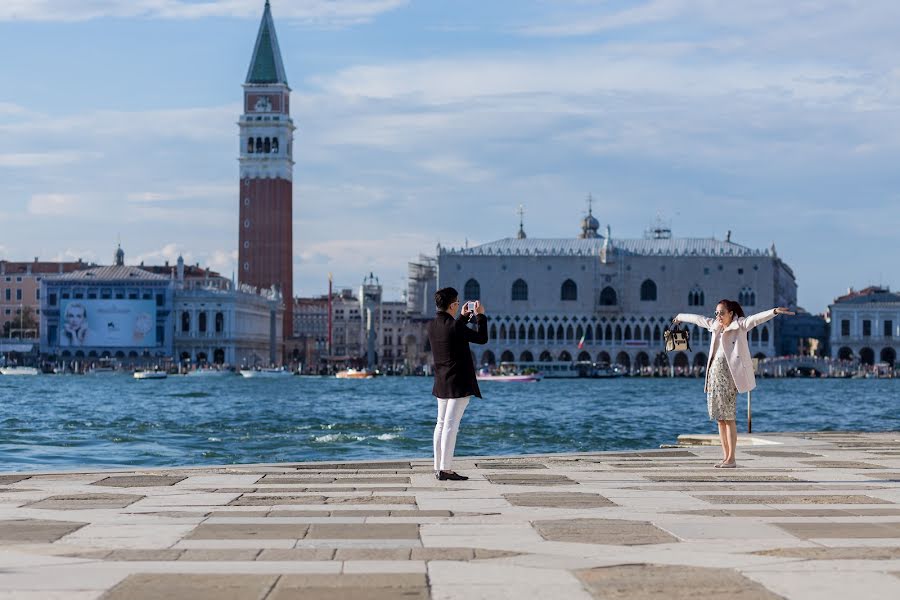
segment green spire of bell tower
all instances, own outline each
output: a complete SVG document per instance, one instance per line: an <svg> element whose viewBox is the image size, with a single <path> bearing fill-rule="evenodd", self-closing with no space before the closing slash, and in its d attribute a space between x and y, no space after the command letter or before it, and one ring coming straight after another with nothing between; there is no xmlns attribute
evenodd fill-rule
<svg viewBox="0 0 900 600"><path fill-rule="evenodd" d="M267 0L265 6L256 42L246 80L247 84L287 84L287 82L270 7L269 1Z"/></svg>

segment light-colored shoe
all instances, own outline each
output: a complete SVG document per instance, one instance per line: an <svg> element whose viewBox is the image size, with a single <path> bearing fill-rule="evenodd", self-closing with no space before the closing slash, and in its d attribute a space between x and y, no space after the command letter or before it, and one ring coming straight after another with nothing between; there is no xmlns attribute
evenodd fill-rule
<svg viewBox="0 0 900 600"><path fill-rule="evenodd" d="M724 462L720 464L718 468L736 468L736 462L728 463L724 463Z"/></svg>

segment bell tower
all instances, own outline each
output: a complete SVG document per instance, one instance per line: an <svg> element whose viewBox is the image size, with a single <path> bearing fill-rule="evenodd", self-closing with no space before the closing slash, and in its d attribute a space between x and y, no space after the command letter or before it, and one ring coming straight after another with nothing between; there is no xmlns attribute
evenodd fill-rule
<svg viewBox="0 0 900 600"><path fill-rule="evenodd" d="M244 108L239 120L240 141L239 162L240 166L238 282L264 289L276 286L282 293L284 308L283 338L293 336L293 312L292 183L293 165L292 154L294 125L290 117L290 92L277 39L269 1L266 0L264 10L244 87Z"/></svg>

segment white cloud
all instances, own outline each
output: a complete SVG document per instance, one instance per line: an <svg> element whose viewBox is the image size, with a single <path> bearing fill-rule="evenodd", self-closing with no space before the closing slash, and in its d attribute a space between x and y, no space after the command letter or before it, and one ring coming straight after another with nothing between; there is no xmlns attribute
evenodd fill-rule
<svg viewBox="0 0 900 600"><path fill-rule="evenodd" d="M465 159L453 156L438 156L425 159L418 163L422 168L429 172L461 180L465 182L474 183L485 181L493 177L491 170L475 164Z"/></svg>
<svg viewBox="0 0 900 600"><path fill-rule="evenodd" d="M65 194L53 193L46 194L36 194L31 197L27 205L27 209L30 214L41 216L62 216L75 215L82 209L80 200L77 196Z"/></svg>
<svg viewBox="0 0 900 600"><path fill-rule="evenodd" d="M191 199L207 198L228 199L236 196L236 188L233 182L221 183L187 184L170 186L168 190L162 191L131 192L125 195L129 203L145 204L161 203Z"/></svg>
<svg viewBox="0 0 900 600"><path fill-rule="evenodd" d="M258 18L262 11L262 3L258 0L207 0L200 2L185 0L54 0L4 0L0 7L0 20L23 21L81 21L104 18L193 19L217 17ZM368 22L383 13L395 10L407 4L406 0L294 0L290 2L278 2L272 11L278 18L316 25L337 26Z"/></svg>
<svg viewBox="0 0 900 600"><path fill-rule="evenodd" d="M12 153L0 154L0 167L13 167L17 168L40 167L50 167L74 163L90 159L94 159L102 157L101 153L95 152L73 151L62 151L58 152L36 153Z"/></svg>
<svg viewBox="0 0 900 600"><path fill-rule="evenodd" d="M188 251L183 250L179 244L175 243L168 243L160 248L140 253L131 258L126 254L126 263L135 265L143 263L150 265L162 264L166 261L173 265L177 262L178 257L182 256L186 264L194 264L194 254Z"/></svg>
<svg viewBox="0 0 900 600"><path fill-rule="evenodd" d="M54 255L48 260L52 262L68 262L81 260L87 263L97 262L97 255L93 250L87 249L80 249L66 248L66 249Z"/></svg>

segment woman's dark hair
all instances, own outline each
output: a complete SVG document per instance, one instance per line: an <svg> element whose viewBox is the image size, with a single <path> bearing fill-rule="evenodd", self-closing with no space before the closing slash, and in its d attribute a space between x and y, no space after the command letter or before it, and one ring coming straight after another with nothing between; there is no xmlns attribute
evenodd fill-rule
<svg viewBox="0 0 900 600"><path fill-rule="evenodd" d="M458 299L458 293L456 289L451 287L447 287L436 291L434 295L435 304L437 309L442 311L447 309L452 303Z"/></svg>
<svg viewBox="0 0 900 600"><path fill-rule="evenodd" d="M726 306L727 310L734 313L735 318L741 317L745 317L745 314L741 306L737 301L727 299L723 299L718 301L717 305L721 304Z"/></svg>

